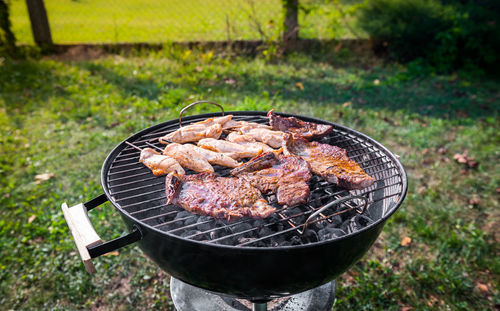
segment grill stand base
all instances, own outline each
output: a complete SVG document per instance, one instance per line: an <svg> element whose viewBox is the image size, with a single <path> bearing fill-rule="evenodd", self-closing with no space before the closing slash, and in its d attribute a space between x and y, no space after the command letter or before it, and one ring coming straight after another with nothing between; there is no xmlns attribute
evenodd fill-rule
<svg viewBox="0 0 500 311"><path fill-rule="evenodd" d="M282 310L291 311L330 311L335 301L336 285L335 281L330 282L314 289L290 296L278 298L265 302L253 303L249 301L219 294L202 289L185 283L175 278L171 278L170 285L171 296L175 307L177 311L210 311L214 310L227 311L278 311Z"/></svg>

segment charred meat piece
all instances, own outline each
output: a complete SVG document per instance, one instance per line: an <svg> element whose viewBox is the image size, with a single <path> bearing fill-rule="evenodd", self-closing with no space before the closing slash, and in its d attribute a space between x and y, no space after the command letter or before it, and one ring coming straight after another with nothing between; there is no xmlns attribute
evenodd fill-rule
<svg viewBox="0 0 500 311"><path fill-rule="evenodd" d="M177 130L159 138L159 141L164 144L171 142L180 143L192 142L196 142L204 138L213 138L218 139L222 133L223 127L226 123L232 119L233 115L228 115L226 116L209 118L203 121L198 122L182 127Z"/></svg>
<svg viewBox="0 0 500 311"><path fill-rule="evenodd" d="M213 139L214 138L206 138L198 141L198 147L199 147L213 151L223 153L230 157L234 159L249 158L253 157L262 153L262 147L258 146L245 146L235 143L229 141Z"/></svg>
<svg viewBox="0 0 500 311"><path fill-rule="evenodd" d="M333 127L331 125L319 124L310 122L306 122L294 117L283 117L278 115L274 113L274 110L270 110L267 115L269 119L269 122L273 130L291 133L298 135L307 139L318 138L324 137L333 131Z"/></svg>
<svg viewBox="0 0 500 311"><path fill-rule="evenodd" d="M172 204L177 205L190 212L201 215L207 215L217 218L223 218L228 220L240 218L246 216L254 218L264 218L269 216L275 212L276 208L269 205L262 195L259 190L243 179L231 177L221 177L213 173L204 173L193 175L181 175L174 173L170 173L166 179L166 190L167 204Z"/></svg>
<svg viewBox="0 0 500 311"><path fill-rule="evenodd" d="M307 161L311 166L312 172L320 176L327 181L331 183L335 183L344 188L349 189L362 189L370 186L374 183L374 179L370 176L354 161L347 156L346 150L338 147L327 144L323 144L316 142L310 142L303 138L299 137L295 137L288 133L284 135L283 151L285 155L296 155Z"/></svg>
<svg viewBox="0 0 500 311"><path fill-rule="evenodd" d="M272 152L267 152L250 160L244 164L232 170L230 174L246 180L251 184L256 187L264 194L275 193L279 204L290 206L306 203L309 194L309 189L308 182L311 178L310 165L304 160L299 157L291 155L289 156L277 155Z"/></svg>
<svg viewBox="0 0 500 311"><path fill-rule="evenodd" d="M160 154L154 150L150 148L146 148L141 150L139 161L151 170L155 176L159 176L167 174L171 172L176 172L176 173L184 176L185 172L181 166L174 158Z"/></svg>

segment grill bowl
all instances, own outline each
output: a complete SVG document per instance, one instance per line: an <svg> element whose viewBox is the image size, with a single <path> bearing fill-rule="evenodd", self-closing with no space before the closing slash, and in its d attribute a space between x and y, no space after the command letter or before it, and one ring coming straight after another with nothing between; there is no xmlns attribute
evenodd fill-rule
<svg viewBox="0 0 500 311"><path fill-rule="evenodd" d="M328 124L334 126L334 133L319 141L337 145L347 150L349 157L355 158L376 181L374 185L364 190L346 191L316 179L315 184L321 194L316 202L306 205L309 209L336 199L340 196L352 194L367 196L369 202L366 211L372 221L366 225L339 236L297 245L277 245L261 243L216 243L205 239L182 235L186 232L177 228L175 217L183 211L179 208L165 205L164 177L153 177L149 170L138 162L138 152L122 141L105 159L101 172L101 182L105 195L121 215L129 229L139 228L143 238L137 243L145 254L172 276L192 285L212 291L254 300L289 295L315 288L336 278L362 257L375 241L387 220L401 205L407 190L407 177L401 164L389 150L368 136L340 125L309 117L287 114L280 114L284 116L294 116L305 121ZM125 140L141 147L147 147L146 142L155 143L159 137L180 127L175 119L146 129L129 137ZM244 111L226 113L233 114L235 120L243 120L263 123L267 121L266 112ZM183 125L222 115L219 113L183 117ZM216 168L216 172L223 176L229 176L229 169ZM203 216L190 215L194 222ZM300 235L293 230L288 230L293 235Z"/></svg>

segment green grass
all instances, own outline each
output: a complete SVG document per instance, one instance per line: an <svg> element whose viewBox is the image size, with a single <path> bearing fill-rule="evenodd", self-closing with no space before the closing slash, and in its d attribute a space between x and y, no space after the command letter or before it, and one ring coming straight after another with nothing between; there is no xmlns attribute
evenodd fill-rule
<svg viewBox="0 0 500 311"><path fill-rule="evenodd" d="M500 303L499 288L500 262L498 258L500 169L498 164L500 135L499 116L500 82L487 78L473 78L468 74L439 75L415 63L405 66L355 58L348 53L311 55L296 54L270 62L260 58L210 56L208 52L167 49L156 53L131 55L110 55L97 60L63 61L52 59L20 61L1 60L0 69L0 274L0 303L5 310L173 310L168 294L168 277L134 246L94 260L98 273L92 276L85 272L61 212L60 203L76 204L102 194L99 178L102 162L116 144L138 130L176 117L183 106L198 99L214 100L229 110L276 110L314 116L349 126L374 137L400 156L409 176L409 193L402 207L390 220L374 246L355 266L340 278L335 310L427 310L476 310L493 309ZM90 212L90 217L98 233L106 240L122 235L126 230L114 209L108 203ZM454 154L466 152L480 164L472 170L453 160ZM40 183L35 182L35 175L52 172L55 177ZM196 107L191 113L211 111L211 107ZM405 247L400 243L404 237L411 237L411 243ZM304 89L296 88L296 82L302 82Z"/></svg>
<svg viewBox="0 0 500 311"><path fill-rule="evenodd" d="M156 43L179 41L257 40L278 38L283 20L280 0L225 0L209 1L197 0L189 1L167 0L142 1L138 0L116 1L81 0L45 0L53 41L58 44L81 43L151 42ZM300 32L301 38L311 38L330 39L334 37L352 37L353 35L339 19L339 6L319 1L305 1L301 4L310 10L300 10L299 22L301 26ZM11 4L11 19L13 31L19 44L34 44L25 1L13 0ZM342 5L346 10L351 4Z"/></svg>

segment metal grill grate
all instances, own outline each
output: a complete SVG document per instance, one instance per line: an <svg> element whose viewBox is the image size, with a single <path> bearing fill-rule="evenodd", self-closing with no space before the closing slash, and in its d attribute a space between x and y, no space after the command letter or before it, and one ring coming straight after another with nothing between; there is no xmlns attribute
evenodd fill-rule
<svg viewBox="0 0 500 311"><path fill-rule="evenodd" d="M173 205L166 205L165 184L165 177L154 177L150 170L138 162L140 152L132 147L126 146L118 153L111 163L106 173L105 185L108 189L112 203L131 217L144 224L166 233L197 241L235 246L270 247L314 243L335 238L352 233L382 218L390 209L391 204L399 200L403 187L401 169L387 152L365 137L347 129L334 124L334 133L318 141L346 149L349 157L357 162L376 182L366 189L348 191L326 182L316 175L309 182L311 194L307 203L303 205L285 208L277 204L275 195L265 196L269 203L277 207L277 213L263 220L246 218L231 222L193 214ZM178 128L178 122L168 122L130 140L135 145L145 149L149 143L163 149L165 147L158 142L158 138ZM368 200L366 212L360 215L353 210L362 204L355 198L339 204L322 213L319 218L311 222L303 232L299 231L307 218L326 204L352 195L362 196ZM257 115L233 113L235 120L242 120L250 122L267 123L268 119L264 112ZM222 176L229 176L230 169L214 165L215 172ZM189 123L205 120L206 116L190 118ZM352 210L340 215L328 217L345 208ZM187 169L187 174L195 173Z"/></svg>

